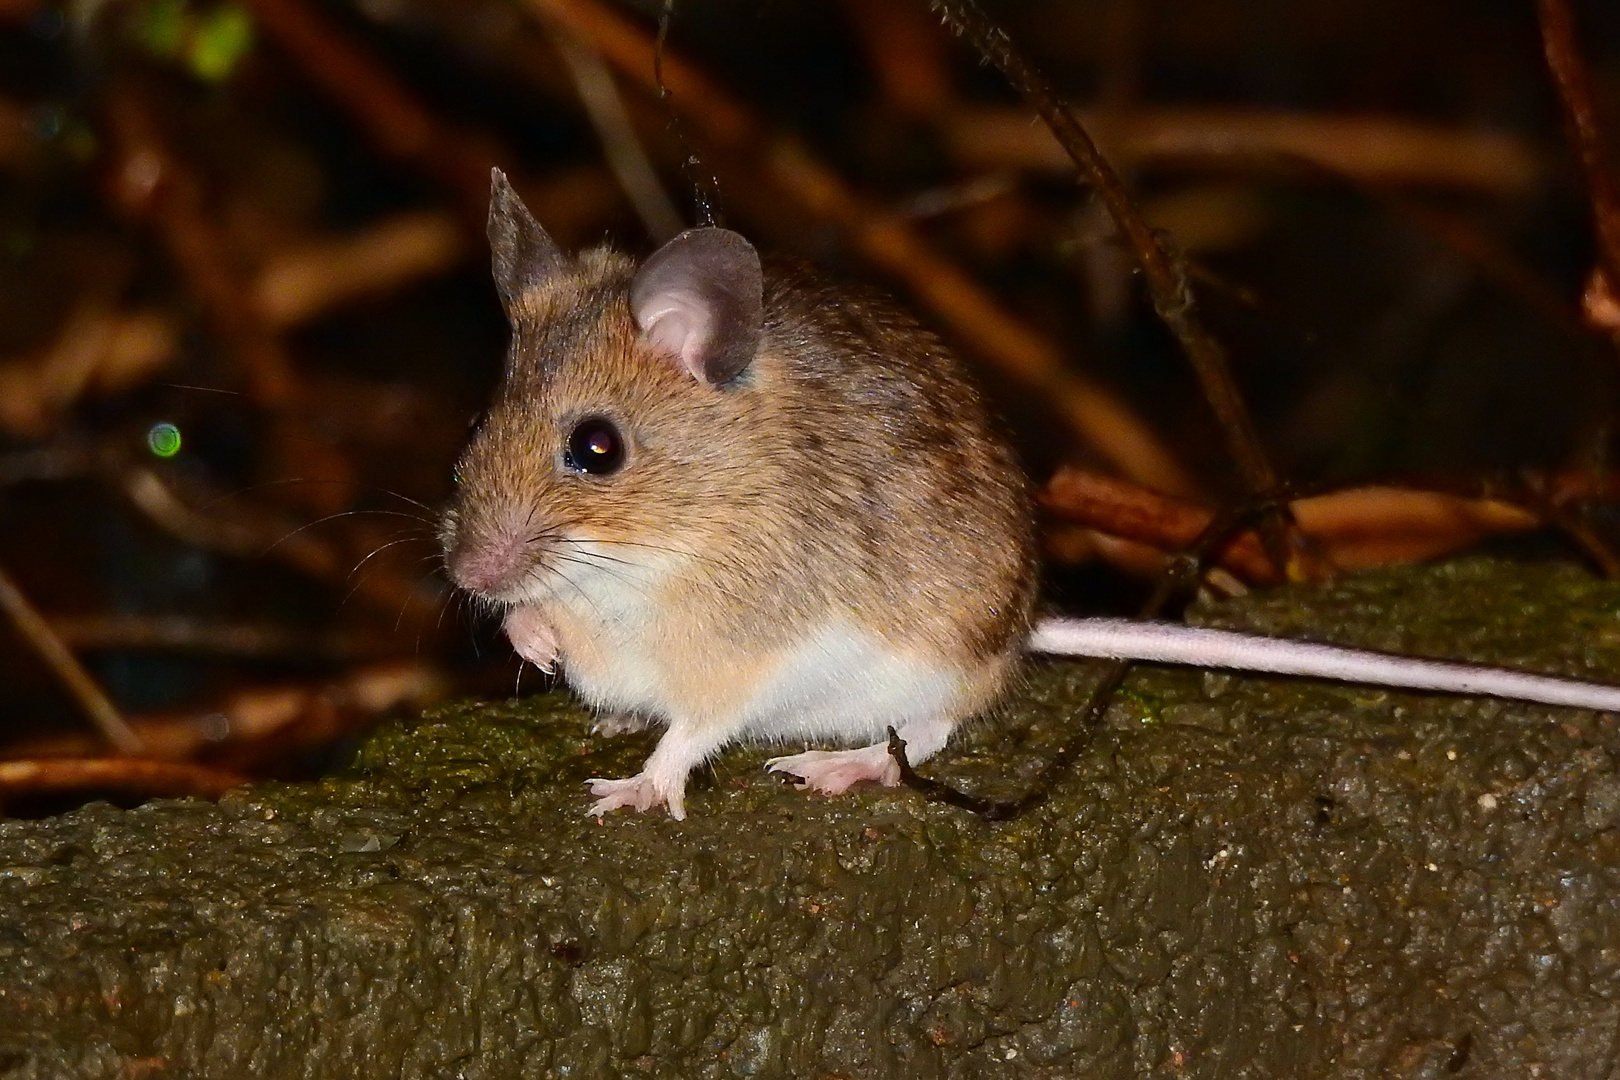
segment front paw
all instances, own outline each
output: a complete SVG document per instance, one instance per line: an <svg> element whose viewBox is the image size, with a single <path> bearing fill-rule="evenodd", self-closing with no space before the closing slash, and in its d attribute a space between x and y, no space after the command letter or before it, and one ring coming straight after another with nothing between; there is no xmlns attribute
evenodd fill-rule
<svg viewBox="0 0 1620 1080"><path fill-rule="evenodd" d="M507 614L503 626L508 639L519 656L549 674L554 673L559 647L555 632L537 608L521 605L512 608Z"/></svg>
<svg viewBox="0 0 1620 1080"><path fill-rule="evenodd" d="M654 778L644 772L630 778L622 779L593 778L587 781L591 794L598 799L587 811L588 815L600 818L610 811L623 808L644 812L661 805L666 806L671 817L677 821L685 818L683 790L668 791Z"/></svg>

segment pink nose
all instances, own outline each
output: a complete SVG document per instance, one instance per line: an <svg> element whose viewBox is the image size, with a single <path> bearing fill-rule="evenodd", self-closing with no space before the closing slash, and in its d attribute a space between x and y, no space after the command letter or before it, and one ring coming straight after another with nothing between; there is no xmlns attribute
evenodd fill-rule
<svg viewBox="0 0 1620 1080"><path fill-rule="evenodd" d="M481 542L471 538L464 538L448 557L449 575L458 586L475 593L499 592L516 585L533 566L526 543L515 540Z"/></svg>

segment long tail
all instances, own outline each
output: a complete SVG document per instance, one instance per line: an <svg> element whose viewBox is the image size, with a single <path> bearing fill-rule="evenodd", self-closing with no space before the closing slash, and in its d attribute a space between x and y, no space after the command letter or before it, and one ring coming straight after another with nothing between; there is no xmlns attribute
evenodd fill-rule
<svg viewBox="0 0 1620 1080"><path fill-rule="evenodd" d="M1496 667L1406 657L1371 651L1169 623L1100 618L1080 619L1046 619L1037 624L1028 642L1032 651L1060 655L1138 660L1313 677L1345 682L1503 698L1620 712L1620 686L1524 673Z"/></svg>

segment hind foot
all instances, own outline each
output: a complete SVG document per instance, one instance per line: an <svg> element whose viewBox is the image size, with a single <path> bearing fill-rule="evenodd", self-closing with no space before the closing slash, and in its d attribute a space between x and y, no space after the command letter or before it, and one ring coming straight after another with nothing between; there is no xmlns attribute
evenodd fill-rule
<svg viewBox="0 0 1620 1080"><path fill-rule="evenodd" d="M876 744L858 749L834 751L812 751L770 759L766 764L767 770L798 780L798 786L824 794L840 794L858 782L873 782L887 786L897 786L900 778L898 765L889 754L887 744Z"/></svg>

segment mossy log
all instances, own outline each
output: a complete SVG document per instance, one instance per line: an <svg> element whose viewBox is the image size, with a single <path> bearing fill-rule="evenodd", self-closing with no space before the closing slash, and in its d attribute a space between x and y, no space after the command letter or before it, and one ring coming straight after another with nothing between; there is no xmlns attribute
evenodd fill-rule
<svg viewBox="0 0 1620 1080"><path fill-rule="evenodd" d="M266 785L211 803L171 801L0 824L0 1076L22 1078L649 1077L1612 1076L1620 1042L1620 798L1615 718L1591 712L1154 668L1137 672L1052 798L1022 819L993 825L895 789L822 800L786 788L761 772L764 751L730 750L692 785L686 822L654 816L585 817L584 778L634 772L652 736L601 740L566 696L445 707L375 734L346 776L311 785ZM1571 569L1469 561L1199 608L1201 621L1620 680L1620 589ZM1069 728L1097 665L1032 663L1027 685L932 771L987 795L1015 792Z"/></svg>

